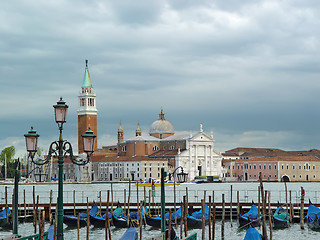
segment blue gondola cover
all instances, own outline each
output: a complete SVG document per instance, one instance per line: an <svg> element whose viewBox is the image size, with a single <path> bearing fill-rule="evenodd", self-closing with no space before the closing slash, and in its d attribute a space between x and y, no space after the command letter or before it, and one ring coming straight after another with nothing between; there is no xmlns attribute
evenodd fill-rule
<svg viewBox="0 0 320 240"><path fill-rule="evenodd" d="M6 218L6 208L4 208L0 213L0 218ZM8 216L10 214L10 210L8 207Z"/></svg>
<svg viewBox="0 0 320 240"><path fill-rule="evenodd" d="M138 236L136 229L133 227L129 227L131 228L128 228L121 238L118 240L137 240Z"/></svg>
<svg viewBox="0 0 320 240"><path fill-rule="evenodd" d="M306 217L308 222L312 223L318 218L319 220L320 216L320 209L312 204L310 204L308 208L308 211Z"/></svg>
<svg viewBox="0 0 320 240"><path fill-rule="evenodd" d="M246 234L244 238L244 240L261 240L261 236L259 232L254 228L253 227L249 227L246 232Z"/></svg>
<svg viewBox="0 0 320 240"><path fill-rule="evenodd" d="M249 211L246 213L240 216L243 218L249 220L254 220L258 219L258 209L256 205L254 204L253 203Z"/></svg>

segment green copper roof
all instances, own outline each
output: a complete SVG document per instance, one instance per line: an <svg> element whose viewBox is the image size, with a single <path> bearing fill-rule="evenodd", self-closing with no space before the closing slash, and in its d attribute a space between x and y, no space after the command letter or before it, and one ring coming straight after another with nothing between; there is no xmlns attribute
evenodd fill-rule
<svg viewBox="0 0 320 240"><path fill-rule="evenodd" d="M85 71L84 78L82 86L82 88L92 88L92 85L88 69L88 60L86 60L86 66Z"/></svg>

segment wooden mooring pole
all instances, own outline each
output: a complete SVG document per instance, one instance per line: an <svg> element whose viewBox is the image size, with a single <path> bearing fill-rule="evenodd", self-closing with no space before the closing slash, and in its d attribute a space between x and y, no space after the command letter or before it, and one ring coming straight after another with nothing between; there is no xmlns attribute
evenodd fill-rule
<svg viewBox="0 0 320 240"><path fill-rule="evenodd" d="M270 194L271 195L270 191L268 191L268 212L269 216L268 220L269 218L270 233L270 240L272 240L272 227L273 229L272 224L272 217L271 213L272 214L271 208L271 204L270 200L271 198Z"/></svg>
<svg viewBox="0 0 320 240"><path fill-rule="evenodd" d="M304 227L304 191L302 186L301 188L301 196L300 211L300 227L303 231Z"/></svg>
<svg viewBox="0 0 320 240"><path fill-rule="evenodd" d="M224 237L224 232L225 216L225 196L226 195L222 194L222 216L221 231L221 238L222 240L226 239Z"/></svg>
<svg viewBox="0 0 320 240"><path fill-rule="evenodd" d="M232 195L233 191L232 188L233 188L231 184L231 186L230 189L231 187L230 192L230 222L231 228L233 226L232 221Z"/></svg>

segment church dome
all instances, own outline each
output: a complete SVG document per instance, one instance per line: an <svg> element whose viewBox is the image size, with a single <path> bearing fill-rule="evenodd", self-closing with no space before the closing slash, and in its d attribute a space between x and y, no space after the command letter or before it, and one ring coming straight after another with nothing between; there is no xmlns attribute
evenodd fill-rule
<svg viewBox="0 0 320 240"><path fill-rule="evenodd" d="M165 120L164 113L162 109L161 109L158 120L154 121L151 126L150 129L150 135L155 134L174 134L174 129L172 125L169 121Z"/></svg>

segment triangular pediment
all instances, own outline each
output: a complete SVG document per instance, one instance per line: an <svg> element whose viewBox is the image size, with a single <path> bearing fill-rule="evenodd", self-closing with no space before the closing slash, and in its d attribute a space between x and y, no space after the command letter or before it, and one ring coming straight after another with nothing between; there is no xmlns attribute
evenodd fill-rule
<svg viewBox="0 0 320 240"><path fill-rule="evenodd" d="M203 142L210 141L214 141L214 139L210 136L204 132L199 132L197 133L190 138L191 141L205 141Z"/></svg>

